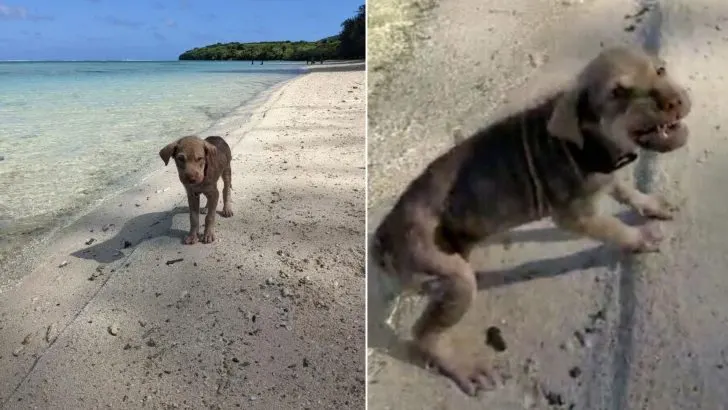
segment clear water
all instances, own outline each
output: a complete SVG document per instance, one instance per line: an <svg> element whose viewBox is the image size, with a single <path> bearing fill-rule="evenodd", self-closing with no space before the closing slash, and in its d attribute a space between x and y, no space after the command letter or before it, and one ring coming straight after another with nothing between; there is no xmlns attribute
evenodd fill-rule
<svg viewBox="0 0 728 410"><path fill-rule="evenodd" d="M3 247L19 235L31 235L68 216L81 211L109 193L144 177L146 173L162 165L156 153L165 144L182 135L204 131L216 121L267 89L302 72L300 64L281 64L253 65L243 62L173 62L0 62L0 205L0 262Z"/></svg>

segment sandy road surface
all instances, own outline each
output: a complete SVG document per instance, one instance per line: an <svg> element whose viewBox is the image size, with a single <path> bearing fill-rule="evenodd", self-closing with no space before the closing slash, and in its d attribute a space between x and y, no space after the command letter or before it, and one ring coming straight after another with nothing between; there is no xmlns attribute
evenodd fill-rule
<svg viewBox="0 0 728 410"><path fill-rule="evenodd" d="M624 17L638 12L644 4L623 0L586 0L582 2L478 1L439 2L439 6L370 0L370 59L369 120L370 232L401 190L431 159L451 145L451 130L460 125L467 133L532 95L561 84L603 45L630 42L660 49L676 76L690 88L695 104L689 122L693 136L687 148L658 158L643 155L637 164L624 172L646 191L660 191L682 207L675 221L663 225L670 237L660 254L630 258L587 240L578 240L555 231L547 220L511 232L505 244L494 244L473 255L472 263L484 276L475 306L455 332L454 341L466 354L486 354L510 377L504 387L476 399L467 398L448 381L406 361L391 342L371 331L368 358L370 409L512 409L527 407L591 409L718 409L728 407L728 318L725 233L728 227L725 182L728 177L728 120L721 96L726 87L725 71L728 55L728 3L717 1L656 1L639 21ZM403 301L396 331L404 336L422 305L419 300ZM508 347L498 354L484 344L487 327L500 327ZM376 31L393 31L407 46L378 45ZM604 211L615 212L621 209L605 199ZM376 295L369 295L370 305L376 306Z"/></svg>
<svg viewBox="0 0 728 410"><path fill-rule="evenodd" d="M223 135L233 148L233 218L217 218L216 243L184 246L180 240L189 227L186 200L174 166L163 168L138 186L110 200L57 235L37 260L37 268L0 292L0 408L85 409L100 408L201 409L258 408L321 409L362 408L364 404L364 241L364 72L362 65L330 69L325 65L274 90L260 108L250 113L243 108L202 135Z"/></svg>

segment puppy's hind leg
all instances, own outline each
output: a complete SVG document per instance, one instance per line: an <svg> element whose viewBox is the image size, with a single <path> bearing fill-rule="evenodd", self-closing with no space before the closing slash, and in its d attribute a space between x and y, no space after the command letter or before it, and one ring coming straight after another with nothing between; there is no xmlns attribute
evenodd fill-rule
<svg viewBox="0 0 728 410"><path fill-rule="evenodd" d="M224 185L223 190L223 208L220 216L229 217L233 216L233 212L231 206L231 202L230 198L231 192L231 169L229 166L224 169L222 173L222 177Z"/></svg>
<svg viewBox="0 0 728 410"><path fill-rule="evenodd" d="M467 261L457 254L447 254L433 249L426 257L422 267L424 271L439 278L441 283L438 289L430 294L430 300L421 316L417 321L413 330L416 346L429 362L436 367L439 371L452 380L468 395L474 395L481 389L485 390L494 385L493 373L488 365L480 360L470 360L460 357L447 345L444 337L449 330L460 321L469 309L475 296L477 286L474 271Z"/></svg>

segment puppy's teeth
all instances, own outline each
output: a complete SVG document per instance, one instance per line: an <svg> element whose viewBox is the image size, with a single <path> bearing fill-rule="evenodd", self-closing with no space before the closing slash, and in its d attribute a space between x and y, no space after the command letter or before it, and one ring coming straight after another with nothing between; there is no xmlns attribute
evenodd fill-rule
<svg viewBox="0 0 728 410"><path fill-rule="evenodd" d="M662 127L658 127L658 131L659 135L662 139L668 139L667 128L666 126L660 126Z"/></svg>

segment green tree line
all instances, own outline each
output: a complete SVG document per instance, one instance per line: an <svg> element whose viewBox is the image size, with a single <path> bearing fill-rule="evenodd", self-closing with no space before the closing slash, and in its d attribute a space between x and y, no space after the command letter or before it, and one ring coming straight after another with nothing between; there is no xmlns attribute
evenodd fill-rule
<svg viewBox="0 0 728 410"><path fill-rule="evenodd" d="M271 61L277 60L292 61L315 61L345 59L360 59L365 57L365 6L361 5L354 17L346 19L341 25L341 32L337 35L313 42L303 41L286 41L243 43L236 42L226 43L218 43L186 51L179 56L179 60L240 60Z"/></svg>

